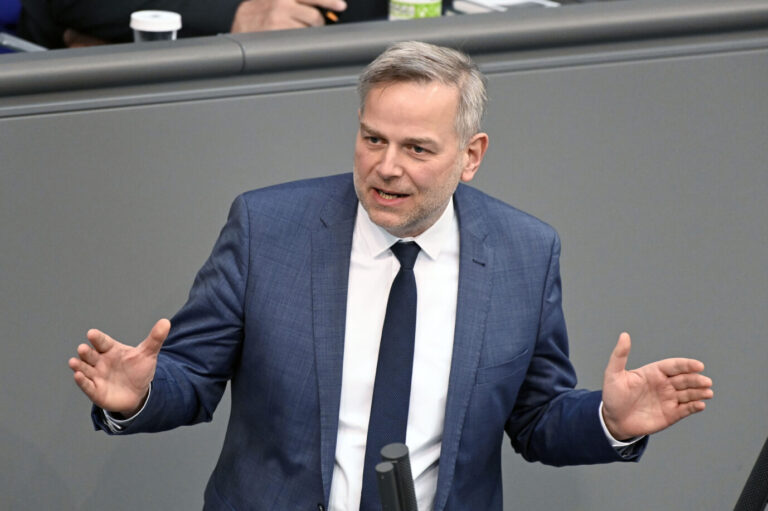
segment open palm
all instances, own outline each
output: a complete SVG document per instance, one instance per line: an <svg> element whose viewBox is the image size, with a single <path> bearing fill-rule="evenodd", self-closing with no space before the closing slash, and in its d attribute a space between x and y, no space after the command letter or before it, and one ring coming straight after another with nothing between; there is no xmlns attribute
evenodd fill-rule
<svg viewBox="0 0 768 511"><path fill-rule="evenodd" d="M158 352L170 330L170 322L166 319L161 319L153 327L148 337L137 346L133 347L120 343L101 331L94 329L88 331L87 338L92 345L82 344L77 347L78 358L74 357L69 360L69 367L73 370L75 382L94 404L108 411L130 416L140 409L147 395L150 383L154 376Z"/></svg>
<svg viewBox="0 0 768 511"><path fill-rule="evenodd" d="M603 412L606 425L613 436L620 440L654 433L663 429L694 413L704 410L705 406L704 400L709 399L713 396L711 379L701 374L705 365L698 360L683 358L671 358L655 362L633 370L625 370L632 341L627 333L622 333L606 367L603 385Z"/></svg>

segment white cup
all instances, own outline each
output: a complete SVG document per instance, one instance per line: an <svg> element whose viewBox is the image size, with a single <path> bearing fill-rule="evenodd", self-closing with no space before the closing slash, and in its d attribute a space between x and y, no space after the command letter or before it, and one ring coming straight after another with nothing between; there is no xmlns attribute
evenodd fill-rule
<svg viewBox="0 0 768 511"><path fill-rule="evenodd" d="M133 30L135 42L153 41L162 40L176 40L177 32L181 27L181 15L175 12L154 10L135 11L131 15L130 26Z"/></svg>

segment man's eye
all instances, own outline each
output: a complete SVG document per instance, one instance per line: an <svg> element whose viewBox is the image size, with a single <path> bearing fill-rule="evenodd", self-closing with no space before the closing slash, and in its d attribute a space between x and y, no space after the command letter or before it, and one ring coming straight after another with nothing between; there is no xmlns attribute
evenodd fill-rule
<svg viewBox="0 0 768 511"><path fill-rule="evenodd" d="M410 147L412 151L417 154L423 154L427 152L423 147L415 145L414 145Z"/></svg>
<svg viewBox="0 0 768 511"><path fill-rule="evenodd" d="M366 137L369 142L373 144L379 144L381 140L379 137L373 136L370 136Z"/></svg>

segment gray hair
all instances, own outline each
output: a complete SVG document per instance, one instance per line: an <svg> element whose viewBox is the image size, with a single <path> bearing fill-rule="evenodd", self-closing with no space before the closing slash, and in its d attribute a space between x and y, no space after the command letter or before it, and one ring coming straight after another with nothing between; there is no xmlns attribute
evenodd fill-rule
<svg viewBox="0 0 768 511"><path fill-rule="evenodd" d="M459 101L455 123L455 128L462 146L466 145L472 136L479 132L482 118L485 112L487 100L486 79L468 55L453 49L415 41L409 41L393 44L364 69L359 78L357 89L360 101L360 113L364 111L366 98L371 89L380 84L396 82L408 82L427 83L436 81L443 84L456 87L459 93Z"/></svg>

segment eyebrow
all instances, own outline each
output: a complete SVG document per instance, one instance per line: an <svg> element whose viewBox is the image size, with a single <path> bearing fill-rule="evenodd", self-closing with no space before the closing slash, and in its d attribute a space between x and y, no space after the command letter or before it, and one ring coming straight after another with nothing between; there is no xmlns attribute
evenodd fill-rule
<svg viewBox="0 0 768 511"><path fill-rule="evenodd" d="M437 147L438 143L433 139L426 137L421 138L419 137L408 137L403 140L403 144L407 145L428 146ZM365 131L369 135L378 137L386 139L387 137L383 136L376 130L367 125L361 121L360 124L361 131Z"/></svg>

